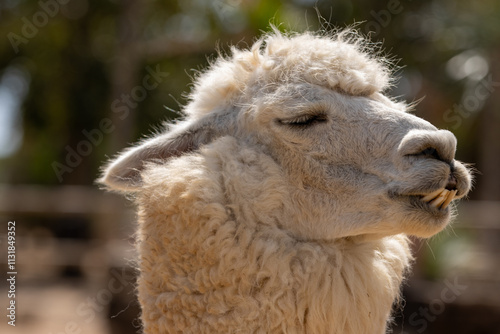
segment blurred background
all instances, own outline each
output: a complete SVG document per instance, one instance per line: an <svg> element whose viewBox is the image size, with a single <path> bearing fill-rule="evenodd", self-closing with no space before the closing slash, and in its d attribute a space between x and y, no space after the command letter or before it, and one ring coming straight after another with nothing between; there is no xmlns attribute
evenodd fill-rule
<svg viewBox="0 0 500 334"><path fill-rule="evenodd" d="M0 284L1 333L92 333L96 334L135 333L140 329L139 312L134 289L135 276L131 263L134 259L133 238L135 227L134 206L125 199L99 190L95 183L101 165L120 150L153 131L162 121L176 117L189 91L192 76L217 57L216 47L227 52L229 45L248 46L273 22L283 30L315 30L325 25L344 27L358 21L358 29L384 45L385 50L399 59L398 84L389 94L410 102L421 100L414 113L440 127L452 131L459 140L457 159L471 163L478 170L474 192L458 206L459 216L452 226L428 241L415 240L414 247L418 259L411 277L404 286L405 308L396 312L393 333L500 333L500 61L500 1L432 0L334 0L186 0L152 1L130 0L1 0L0 5L0 184L0 260L2 278ZM15 222L16 236L16 327L8 325L8 258L8 222Z"/></svg>

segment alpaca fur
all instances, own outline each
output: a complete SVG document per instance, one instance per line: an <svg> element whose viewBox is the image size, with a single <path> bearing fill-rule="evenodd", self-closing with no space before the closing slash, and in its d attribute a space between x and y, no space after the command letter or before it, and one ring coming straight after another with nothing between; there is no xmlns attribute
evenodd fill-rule
<svg viewBox="0 0 500 334"><path fill-rule="evenodd" d="M174 333L385 333L393 303L398 301L400 285L412 259L406 234L427 237L443 229L450 220L450 209L432 209L417 199L456 180L457 198L465 196L472 180L464 165L454 159L456 141L453 135L405 112L408 107L384 96L383 92L391 83L390 72L382 57L370 51L365 42L351 30L329 35L308 33L286 35L275 31L261 38L248 50L233 49L230 56L220 58L198 77L182 121L168 125L165 131L126 151L107 167L101 181L111 189L134 195L139 211L138 245L140 276L137 284L145 334ZM420 153L429 146L437 150L437 157L431 158Z"/></svg>

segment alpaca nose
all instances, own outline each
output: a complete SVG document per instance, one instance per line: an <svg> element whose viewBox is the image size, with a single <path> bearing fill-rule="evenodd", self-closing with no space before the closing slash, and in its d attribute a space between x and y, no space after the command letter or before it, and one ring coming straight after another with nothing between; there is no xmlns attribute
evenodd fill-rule
<svg viewBox="0 0 500 334"><path fill-rule="evenodd" d="M404 136L399 146L398 151L402 156L415 156L428 159L437 159L453 166L453 162L455 155L457 141L454 135L450 131L444 130L412 130Z"/></svg>

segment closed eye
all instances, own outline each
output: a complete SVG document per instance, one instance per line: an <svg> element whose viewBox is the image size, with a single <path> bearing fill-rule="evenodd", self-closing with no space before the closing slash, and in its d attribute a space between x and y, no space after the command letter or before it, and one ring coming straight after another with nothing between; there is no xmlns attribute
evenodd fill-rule
<svg viewBox="0 0 500 334"><path fill-rule="evenodd" d="M324 123L328 121L328 118L326 114L311 114L303 115L289 119L281 119L277 121L281 124L300 128L302 127L306 127L314 125L320 123Z"/></svg>

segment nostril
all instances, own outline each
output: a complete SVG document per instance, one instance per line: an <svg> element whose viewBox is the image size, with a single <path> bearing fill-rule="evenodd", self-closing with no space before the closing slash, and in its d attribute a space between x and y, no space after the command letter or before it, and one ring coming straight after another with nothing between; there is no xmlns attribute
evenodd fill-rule
<svg viewBox="0 0 500 334"><path fill-rule="evenodd" d="M439 154L437 149L433 147L428 147L420 152L418 155L420 155L424 157L436 159L442 161L444 161L443 160Z"/></svg>
<svg viewBox="0 0 500 334"><path fill-rule="evenodd" d="M404 136L398 147L398 150L402 156L410 156L427 159L428 158L444 162L448 164L452 163L455 155L456 147L456 139L452 133L446 130L439 130L435 131L425 130L412 130Z"/></svg>

